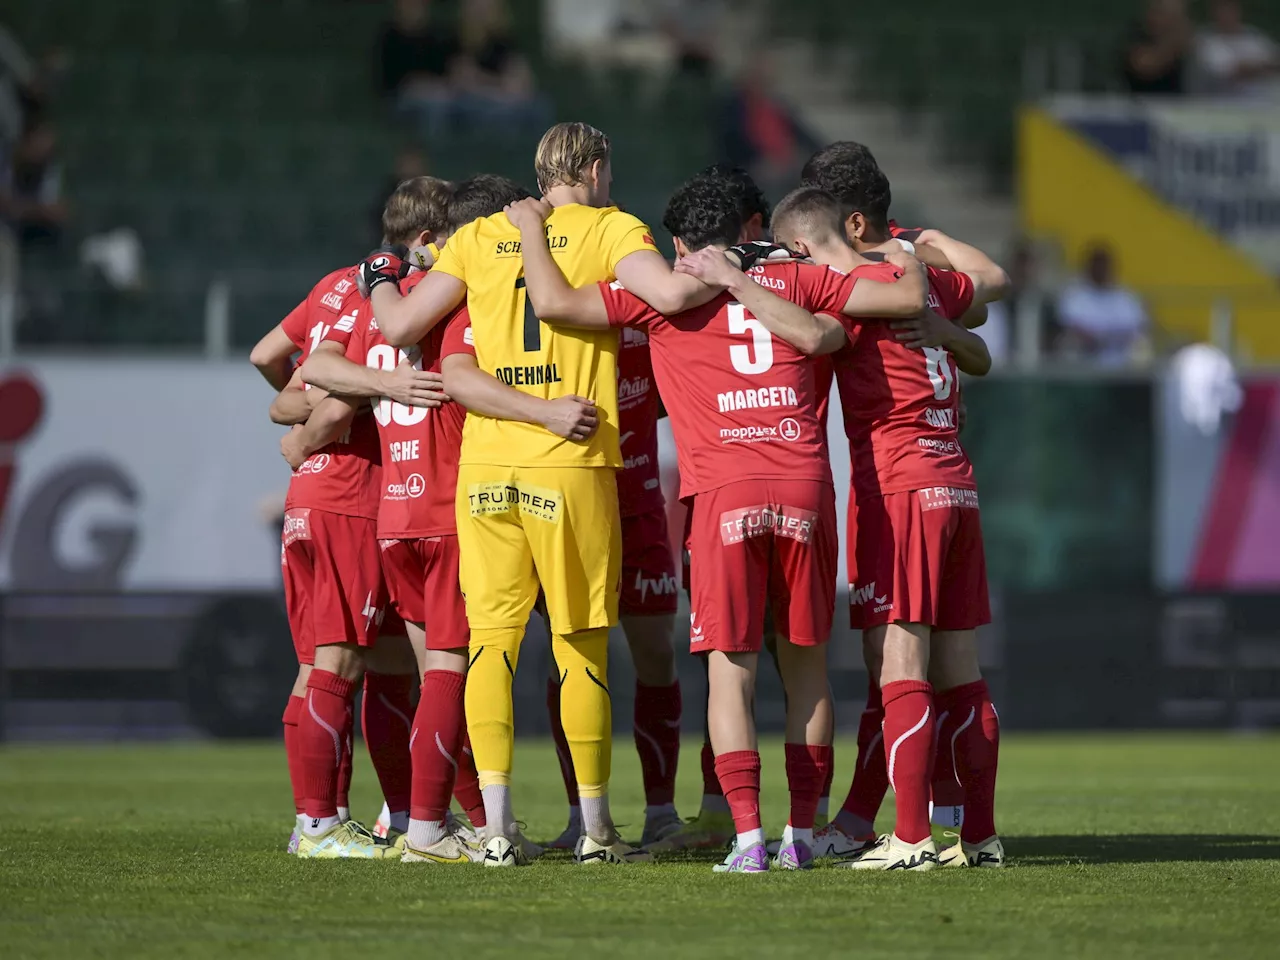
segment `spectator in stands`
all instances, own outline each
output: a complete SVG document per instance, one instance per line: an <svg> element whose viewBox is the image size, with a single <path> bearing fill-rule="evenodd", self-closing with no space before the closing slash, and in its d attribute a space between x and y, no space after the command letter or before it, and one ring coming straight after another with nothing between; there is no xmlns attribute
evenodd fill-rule
<svg viewBox="0 0 1280 960"><path fill-rule="evenodd" d="M444 133L451 123L455 100L449 75L452 65L460 50L456 33L433 16L429 0L393 0L391 20L382 28L377 44L378 73L380 89L396 111L410 120L432 136Z"/></svg>
<svg viewBox="0 0 1280 960"><path fill-rule="evenodd" d="M1181 95L1186 92L1188 66L1193 44L1193 28L1186 11L1184 0L1148 0L1143 19L1132 28L1125 52L1124 74L1128 88L1132 93L1143 95Z"/></svg>
<svg viewBox="0 0 1280 960"><path fill-rule="evenodd" d="M459 52L452 64L451 77L456 94L458 115L463 121L476 126L504 129L514 126L540 130L551 122L550 104L536 93L532 71L512 39L509 10L503 0L469 0L462 9L459 33Z"/></svg>
<svg viewBox="0 0 1280 960"><path fill-rule="evenodd" d="M1060 332L1058 348L1061 353L1086 357L1104 366L1122 366L1138 359L1147 345L1148 319L1145 307L1137 294L1115 282L1113 253L1106 244L1098 243L1089 250L1086 257L1084 274L1067 285L1060 293L1056 309Z"/></svg>
<svg viewBox="0 0 1280 960"><path fill-rule="evenodd" d="M1197 38L1197 62L1208 92L1216 95L1249 99L1280 96L1280 49L1275 41L1260 30L1244 23L1242 6L1239 0L1215 0L1210 5L1210 24Z"/></svg>
<svg viewBox="0 0 1280 960"><path fill-rule="evenodd" d="M784 192L795 181L803 161L821 146L801 123L790 106L779 99L772 89L773 65L768 53L758 52L746 59L746 64L721 108L721 159L747 170L767 194Z"/></svg>
<svg viewBox="0 0 1280 960"><path fill-rule="evenodd" d="M710 77L715 67L716 52L714 43L719 33L718 26L724 5L722 0L658 0L655 5L661 28L670 40L675 52L676 66L679 72L691 77L702 78Z"/></svg>

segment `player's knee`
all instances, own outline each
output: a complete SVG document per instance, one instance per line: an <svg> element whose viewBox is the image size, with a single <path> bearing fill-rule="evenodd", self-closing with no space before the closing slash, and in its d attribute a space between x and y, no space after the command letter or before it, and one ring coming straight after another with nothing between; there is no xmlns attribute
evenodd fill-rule
<svg viewBox="0 0 1280 960"><path fill-rule="evenodd" d="M418 667L417 662L410 639L406 636L380 636L375 645L364 650L364 668L370 672L394 675L416 674Z"/></svg>
<svg viewBox="0 0 1280 960"><path fill-rule="evenodd" d="M675 655L672 640L673 617L663 616L629 617L624 619L623 625L638 682L646 686L668 686L675 681Z"/></svg>
<svg viewBox="0 0 1280 960"><path fill-rule="evenodd" d="M942 691L980 680L981 676L978 654L976 630L958 631L937 631L931 637L928 676L936 691Z"/></svg>
<svg viewBox="0 0 1280 960"><path fill-rule="evenodd" d="M427 650L424 659L423 672L436 671L445 671L463 674L467 673L468 659L466 648L448 650Z"/></svg>
<svg viewBox="0 0 1280 960"><path fill-rule="evenodd" d="M356 681L362 677L364 670L364 660L361 649L355 644L343 643L318 646L316 652L314 669L326 671L347 680Z"/></svg>

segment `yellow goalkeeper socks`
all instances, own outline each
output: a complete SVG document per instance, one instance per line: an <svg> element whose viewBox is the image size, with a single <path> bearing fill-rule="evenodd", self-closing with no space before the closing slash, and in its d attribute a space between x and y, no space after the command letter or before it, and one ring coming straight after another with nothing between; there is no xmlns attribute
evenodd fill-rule
<svg viewBox="0 0 1280 960"><path fill-rule="evenodd" d="M606 794L611 770L611 703L608 689L607 670L608 627L564 635L554 634L552 646L561 682L561 719L577 778L580 798L600 798Z"/></svg>
<svg viewBox="0 0 1280 960"><path fill-rule="evenodd" d="M481 786L509 785L513 763L513 716L512 685L524 630L523 626L491 629L472 629L470 637L470 662L465 689L465 706L468 732Z"/></svg>

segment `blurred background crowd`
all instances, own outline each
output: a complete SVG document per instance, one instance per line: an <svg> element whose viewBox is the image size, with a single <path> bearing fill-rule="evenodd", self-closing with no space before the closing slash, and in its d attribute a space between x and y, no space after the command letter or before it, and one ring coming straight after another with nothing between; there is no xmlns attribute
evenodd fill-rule
<svg viewBox="0 0 1280 960"><path fill-rule="evenodd" d="M776 202L816 146L843 138L867 143L893 183L893 215L902 226L938 227L990 252L1010 271L1015 290L981 329L999 366L984 382L966 383L966 444L978 472L997 617L985 666L1053 678L1065 692L1091 650L1113 669L1087 683L1126 685L1120 658L1172 670L1131 723L1280 720L1280 638L1262 654L1242 624L1280 622L1280 375L1280 4L1258 0L1000 0L960 6L941 0L875 6L835 0L165 0L0 0L0 362L32 370L47 401L43 431L28 446L4 515L14 405L0 376L0 591L91 583L99 589L275 590L272 536L244 503L284 488L260 384L240 385L246 351L328 271L354 262L378 241L377 213L394 183L413 175L507 174L532 187L532 147L552 120L587 120L612 136L616 201L658 229L666 197L690 173L719 160L747 167ZM1007 699L1009 717L1067 724L1085 706L1032 680L1025 704ZM134 428L58 417L118 393ZM1204 606L1179 599L1183 590L1249 594L1264 607ZM79 504L76 482L109 490L107 520ZM156 352L171 376L161 405L144 388ZM263 465L203 455L219 448L263 452ZM1261 661L1276 669L1256 691L1238 676ZM178 425L198 417L210 435L187 441ZM203 416L206 397L218 397L218 417ZM1189 681L1180 670L1217 671Z"/></svg>
<svg viewBox="0 0 1280 960"><path fill-rule="evenodd" d="M3 217L4 343L10 346L103 344L242 348L284 310L308 277L353 258L376 239L372 215L391 182L418 172L453 176L495 168L528 178L528 147L555 118L586 117L612 133L618 145L618 200L656 222L664 196L686 173L722 159L748 167L777 199L815 145L840 137L870 144L894 182L897 219L939 226L987 245L1011 267L1019 292L986 330L998 361L1034 364L1049 356L1113 367L1144 363L1178 343L1151 319L1149 301L1168 294L1130 283L1104 210L1095 211L1089 249L1064 250L1019 217L1016 118L1020 105L1065 93L1280 105L1280 9L1241 0L1118 2L994 2L958 17L946 4L926 0L901 13L822 1L786 7L746 0L213 0L0 3L0 213Z"/></svg>

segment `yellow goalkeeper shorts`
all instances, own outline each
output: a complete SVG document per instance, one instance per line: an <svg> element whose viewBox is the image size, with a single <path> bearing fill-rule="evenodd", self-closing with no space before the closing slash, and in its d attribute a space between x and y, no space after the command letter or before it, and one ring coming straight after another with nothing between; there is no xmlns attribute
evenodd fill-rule
<svg viewBox="0 0 1280 960"><path fill-rule="evenodd" d="M460 555L460 581L472 629L524 626L541 587L553 632L563 635L617 623L621 564L621 534L615 470L607 467L507 467L464 463L459 469L456 509Z"/></svg>

